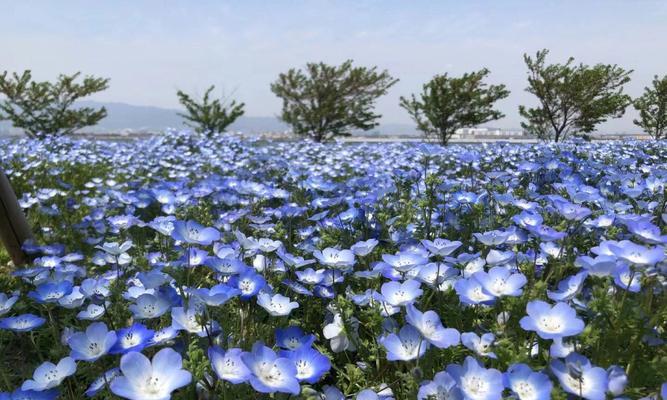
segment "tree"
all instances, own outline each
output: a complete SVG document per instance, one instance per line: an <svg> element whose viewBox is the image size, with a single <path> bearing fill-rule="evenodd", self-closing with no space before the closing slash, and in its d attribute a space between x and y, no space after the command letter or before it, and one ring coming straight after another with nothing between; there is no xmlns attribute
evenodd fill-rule
<svg viewBox="0 0 667 400"><path fill-rule="evenodd" d="M97 109L89 107L73 107L76 101L91 94L102 91L108 88L109 79L86 76L81 83L74 82L80 77L80 72L70 75L60 75L55 83L33 81L30 69L19 75L15 73L9 75L7 71L0 74L0 92L5 98L0 103L0 120L10 120L15 128L22 128L29 137L40 139L50 135L62 136L70 134L84 127L94 125L107 116L105 107Z"/></svg>
<svg viewBox="0 0 667 400"><path fill-rule="evenodd" d="M643 95L634 101L634 106L639 112L640 116L639 120L635 119L633 122L656 140L667 139L667 75L660 80L656 74L652 82L652 87L646 87Z"/></svg>
<svg viewBox="0 0 667 400"><path fill-rule="evenodd" d="M410 99L401 96L400 106L406 109L416 123L418 128L427 136L436 136L442 145L447 145L450 139L459 128L476 126L491 121L503 118L504 114L492 108L495 102L508 96L509 92L504 85L488 85L483 81L489 73L489 69L483 69L477 72L467 73L460 77L450 77L446 74L437 75L424 85L419 100L413 94Z"/></svg>
<svg viewBox="0 0 667 400"><path fill-rule="evenodd" d="M307 63L305 71L292 69L285 73L280 74L278 80L271 85L271 91L283 100L281 119L292 126L294 134L311 137L317 142L329 140L337 136L349 136L352 129L368 130L378 125L376 121L381 115L374 113L373 109L376 99L385 94L398 80L391 77L387 71L377 72L377 67L353 67L351 59L338 66L332 66L322 63Z"/></svg>
<svg viewBox="0 0 667 400"><path fill-rule="evenodd" d="M546 64L547 49L536 52L535 60L524 53L524 60L528 68L528 86L526 91L537 96L540 106L533 108L519 106L519 114L528 120L521 124L524 129L542 139L558 141L564 140L570 133L579 134L592 132L598 124L604 122L608 119L621 117L631 102L631 97L623 93L623 87L630 79L631 70L627 71L615 65L601 64L590 66L582 64L574 65L574 59L570 57L565 64Z"/></svg>
<svg viewBox="0 0 667 400"><path fill-rule="evenodd" d="M225 98L210 100L210 95L215 88L212 84L206 91L200 103L194 100L187 94L179 90L177 94L179 101L186 109L186 114L178 114L189 122L185 122L185 125L192 127L197 133L204 133L210 136L216 133L221 133L238 118L244 114L244 103L237 103L234 99L230 102Z"/></svg>

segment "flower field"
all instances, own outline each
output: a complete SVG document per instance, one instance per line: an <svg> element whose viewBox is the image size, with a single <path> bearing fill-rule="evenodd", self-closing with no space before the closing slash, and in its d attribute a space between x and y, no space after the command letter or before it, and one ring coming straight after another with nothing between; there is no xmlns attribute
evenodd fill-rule
<svg viewBox="0 0 667 400"><path fill-rule="evenodd" d="M441 146L393 143L364 144L256 141L230 136L207 140L181 131L147 140L112 142L60 139L0 141L0 164L11 181L34 232L36 240L24 246L33 262L20 268L11 267L7 253L0 253L0 399L80 399L84 398L169 399L550 399L665 398L667 394L667 256L667 144L659 142L623 142L517 145Z"/></svg>

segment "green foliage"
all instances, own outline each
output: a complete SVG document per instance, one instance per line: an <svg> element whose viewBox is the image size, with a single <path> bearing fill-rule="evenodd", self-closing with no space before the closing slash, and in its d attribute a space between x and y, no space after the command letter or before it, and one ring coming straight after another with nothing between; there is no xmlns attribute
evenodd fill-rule
<svg viewBox="0 0 667 400"><path fill-rule="evenodd" d="M643 129L648 134L656 140L667 139L667 75L661 78L656 75L652 82L652 87L646 87L644 93L634 101L634 107L639 111L640 119L632 120L635 124Z"/></svg>
<svg viewBox="0 0 667 400"><path fill-rule="evenodd" d="M305 71L293 69L279 75L278 80L271 85L271 91L283 100L282 120L291 125L295 134L311 137L318 142L329 140L337 136L349 136L352 129L368 130L378 125L377 120L381 115L374 113L373 108L376 99L385 94L398 80L391 77L387 71L377 72L377 67L353 67L352 61L348 60L339 66L332 66L322 63L307 63Z"/></svg>
<svg viewBox="0 0 667 400"><path fill-rule="evenodd" d="M185 108L187 113L178 114L188 121L184 124L191 127L198 133L204 133L210 137L214 134L222 132L238 118L244 114L244 103L237 103L234 99L230 102L225 98L211 100L210 96L215 87L212 85L206 91L201 101L197 101L187 94L179 90L177 94L179 101Z"/></svg>
<svg viewBox="0 0 667 400"><path fill-rule="evenodd" d="M524 60L528 68L528 86L526 91L536 96L540 105L532 109L521 105L518 112L527 120L521 124L525 130L543 140L552 140L556 142L566 139L569 134L591 133L598 124L610 118L620 118L624 113L626 108L631 102L631 97L623 93L623 87L630 79L631 70L625 70L617 65L601 64L590 66L584 64L574 65L574 59L570 57L565 64L546 64L547 49L537 52L534 59L524 53Z"/></svg>
<svg viewBox="0 0 667 400"><path fill-rule="evenodd" d="M5 97L0 103L0 120L10 120L14 127L23 129L29 137L42 139L50 135L62 136L70 134L84 127L95 125L107 115L105 107L98 109L88 107L74 107L74 103L79 99L104 90L108 88L109 79L86 76L80 84L75 82L80 75L80 71L72 75L60 75L55 83L45 81L40 83L32 80L31 70L26 70L20 75L16 73L9 75L7 71L0 74L0 93Z"/></svg>
<svg viewBox="0 0 667 400"><path fill-rule="evenodd" d="M504 85L487 85L484 81L489 72L487 68L471 73L466 73L460 77L450 77L446 74L434 76L428 83L424 84L419 99L413 94L410 99L401 96L400 104L410 115L417 124L418 128L427 136L435 136L442 145L446 145L457 129L475 126L505 117L503 113L493 109L493 105L496 101L507 97L509 92Z"/></svg>

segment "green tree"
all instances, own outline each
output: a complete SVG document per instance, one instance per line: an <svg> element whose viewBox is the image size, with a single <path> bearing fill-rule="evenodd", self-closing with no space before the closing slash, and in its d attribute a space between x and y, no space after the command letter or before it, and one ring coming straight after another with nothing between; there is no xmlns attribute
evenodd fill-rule
<svg viewBox="0 0 667 400"><path fill-rule="evenodd" d="M646 87L643 95L634 101L634 106L639 112L640 116L639 120L635 119L633 122L656 140L667 139L667 75L660 80L656 74L652 82L652 87Z"/></svg>
<svg viewBox="0 0 667 400"><path fill-rule="evenodd" d="M569 134L583 134L592 132L598 124L604 122L608 119L621 117L631 102L631 97L623 93L623 87L630 79L631 70L626 71L616 65L602 64L591 66L581 64L575 65L572 57L564 64L546 64L547 49L537 52L534 59L524 53L524 60L528 68L528 86L526 91L536 96L540 105L533 108L519 106L519 113L527 120L521 124L524 129L544 140L553 140L557 142L566 139Z"/></svg>
<svg viewBox="0 0 667 400"><path fill-rule="evenodd" d="M305 71L293 69L279 75L278 80L271 85L271 91L283 100L281 119L292 126L293 132L298 135L308 136L318 142L329 140L337 136L349 136L352 129L368 130L378 125L377 120L381 115L374 113L373 107L376 99L385 94L398 80L391 77L387 71L378 72L376 67L353 67L351 59L338 66L332 66L322 63L307 63Z"/></svg>
<svg viewBox="0 0 667 400"><path fill-rule="evenodd" d="M10 120L14 127L23 129L28 136L34 138L44 138L50 135L62 136L70 134L84 127L94 125L107 116L105 107L97 109L89 107L73 107L76 101L91 94L102 91L108 88L109 79L86 76L81 83L74 82L80 77L80 72L70 75L60 75L55 83L33 81L30 69L20 75L16 73L10 74L6 71L0 74L0 93L5 97L0 103L0 120Z"/></svg>
<svg viewBox="0 0 667 400"><path fill-rule="evenodd" d="M238 118L244 114L244 103L237 103L234 99L230 102L225 98L211 100L210 95L216 86L210 86L206 91L201 101L194 100L191 96L179 90L177 94L179 101L186 109L186 113L178 114L187 120L184 124L191 127L197 132L207 134L209 137L216 133L221 133Z"/></svg>
<svg viewBox="0 0 667 400"><path fill-rule="evenodd" d="M460 77L450 77L446 74L437 75L424 85L419 99L413 94L410 99L401 96L400 106L406 109L419 128L427 137L434 136L445 146L458 128L471 127L505 117L503 113L492 108L495 102L508 96L509 92L504 85L487 85L484 80L490 72L486 69L470 73L466 73Z"/></svg>

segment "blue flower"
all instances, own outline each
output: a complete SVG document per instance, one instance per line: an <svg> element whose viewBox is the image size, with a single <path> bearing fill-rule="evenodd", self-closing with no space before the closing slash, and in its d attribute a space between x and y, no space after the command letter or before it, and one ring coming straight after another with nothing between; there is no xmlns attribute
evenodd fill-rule
<svg viewBox="0 0 667 400"><path fill-rule="evenodd" d="M281 350L278 356L287 358L293 362L297 371L296 377L299 381L313 384L320 380L321 377L331 369L331 363L329 358L308 346L302 346L294 350Z"/></svg>
<svg viewBox="0 0 667 400"><path fill-rule="evenodd" d="M456 381L445 371L437 372L432 381L425 381L421 383L417 397L418 400L443 399L458 400L463 400L463 395L457 385Z"/></svg>
<svg viewBox="0 0 667 400"><path fill-rule="evenodd" d="M111 354L122 354L130 352L138 352L144 349L148 345L154 334L154 330L148 329L142 324L136 323L129 327L121 329L117 332L117 341L110 351Z"/></svg>
<svg viewBox="0 0 667 400"><path fill-rule="evenodd" d="M25 332L30 331L43 325L47 321L43 318L39 317L32 314L23 314L18 316L12 317L8 317L0 319L0 329L5 329L10 330L16 332Z"/></svg>
<svg viewBox="0 0 667 400"><path fill-rule="evenodd" d="M116 378L111 382L110 388L115 395L132 400L157 399L169 399L173 391L189 384L192 379L191 373L182 368L182 356L170 348L164 348L154 355L152 362L141 353L132 351L122 356L120 363L120 369L123 375Z"/></svg>
<svg viewBox="0 0 667 400"><path fill-rule="evenodd" d="M641 289L641 280L642 274L638 271L632 271L628 265L621 265L614 273L614 283L619 287L625 290L636 293Z"/></svg>
<svg viewBox="0 0 667 400"><path fill-rule="evenodd" d="M397 361L395 360L408 361L422 357L429 346L429 342L423 338L418 330L411 325L406 325L400 329L399 334L392 333L380 339L380 342L387 351L387 359L390 361Z"/></svg>
<svg viewBox="0 0 667 400"><path fill-rule="evenodd" d="M257 297L257 304L266 310L271 316L286 316L290 314L292 310L299 307L299 303L291 301L290 297L283 296L279 294L270 294L262 291Z"/></svg>
<svg viewBox="0 0 667 400"><path fill-rule="evenodd" d="M313 256L323 265L333 268L344 269L348 269L354 266L355 262L355 257L353 252L349 250L340 250L333 248L326 248L321 251L317 250L313 252Z"/></svg>
<svg viewBox="0 0 667 400"><path fill-rule="evenodd" d="M408 280L402 283L393 281L384 283L381 288L381 293L385 301L389 304L395 306L401 306L413 303L418 297L422 295L423 291L420 287L421 285L419 281L415 280Z"/></svg>
<svg viewBox="0 0 667 400"><path fill-rule="evenodd" d="M19 297L19 296L15 295L11 296L8 297L5 293L0 293L0 316L4 315L5 314L10 311L14 304L18 301Z"/></svg>
<svg viewBox="0 0 667 400"><path fill-rule="evenodd" d="M290 359L279 357L274 351L267 347L261 342L257 342L253 345L252 352L241 355L243 361L251 372L249 380L253 388L257 391L263 393L270 393L279 392L288 393L296 395L300 394L300 386L296 376L298 371Z"/></svg>
<svg viewBox="0 0 667 400"><path fill-rule="evenodd" d="M35 291L28 292L28 296L40 303L52 303L56 302L65 296L71 294L73 286L70 281L65 280L60 282L49 282L43 283L37 286Z"/></svg>
<svg viewBox="0 0 667 400"><path fill-rule="evenodd" d="M194 221L173 221L174 228L171 234L173 239L185 243L203 245L210 245L212 242L220 239L220 233L215 228L205 227Z"/></svg>
<svg viewBox="0 0 667 400"><path fill-rule="evenodd" d="M461 343L469 349L474 351L477 355L491 358L496 359L497 357L494 352L490 351L493 344L495 340L495 335L492 333L485 333L480 338L476 333L472 332L466 332L461 335Z"/></svg>
<svg viewBox="0 0 667 400"><path fill-rule="evenodd" d="M446 348L460 343L460 334L456 329L448 328L444 328L436 311L427 311L423 313L412 305L406 305L406 322L415 327L428 342L439 348Z"/></svg>
<svg viewBox="0 0 667 400"><path fill-rule="evenodd" d="M117 337L115 331L109 331L104 323L99 322L90 324L85 332L79 332L75 333L68 338L67 343L72 350L70 356L75 360L80 360L92 362L98 359L109 352L112 347L116 342Z"/></svg>
<svg viewBox="0 0 667 400"><path fill-rule="evenodd" d="M512 273L510 269L506 267L497 266L492 268L487 272L483 271L479 271L473 274L472 278L480 282L485 292L497 297L506 296L520 296L522 293L522 287L527 283L527 279L522 273Z"/></svg>
<svg viewBox="0 0 667 400"><path fill-rule="evenodd" d="M275 335L276 345L284 349L291 350L297 349L303 346L310 347L317 337L311 334L306 335L300 327L296 326L291 326L284 329L277 328L275 331Z"/></svg>
<svg viewBox="0 0 667 400"><path fill-rule="evenodd" d="M572 353L566 357L564 362L560 360L553 360L550 365L552 373L556 376L560 383L562 388L568 393L578 396L588 400L602 400L606 399L606 392L608 388L608 376L606 371L602 368L593 366L587 358L577 353Z"/></svg>
<svg viewBox="0 0 667 400"><path fill-rule="evenodd" d="M90 385L85 392L86 397L92 397L99 393L102 389L113 381L117 377L121 375L121 372L119 368L112 368L94 380Z"/></svg>
<svg viewBox="0 0 667 400"><path fill-rule="evenodd" d="M554 292L547 290L547 297L552 300L557 301L566 301L570 300L576 296L581 290L583 286L585 280L588 275L587 271L583 271L573 276L568 277L560 282L558 284L558 290Z"/></svg>
<svg viewBox="0 0 667 400"><path fill-rule="evenodd" d="M246 300L256 295L262 289L266 286L266 280L262 276L258 274L251 268L247 268L244 272L237 276L233 276L228 283L229 285L237 288L241 291L240 298Z"/></svg>
<svg viewBox="0 0 667 400"><path fill-rule="evenodd" d="M76 362L70 357L65 357L59 361L57 365L50 362L43 362L34 372L32 380L28 380L23 383L21 387L22 390L31 390L42 391L52 389L60 385L63 380L76 372Z"/></svg>
<svg viewBox="0 0 667 400"><path fill-rule="evenodd" d="M209 347L208 354L211 364L213 370L220 379L236 384L245 382L250 378L251 373L241 358L242 350L237 348L228 349L226 352L218 346Z"/></svg>
<svg viewBox="0 0 667 400"><path fill-rule="evenodd" d="M467 279L458 279L454 285L455 290L458 295L461 302L468 305L484 304L486 305L495 303L496 297L486 292L481 284L478 280L471 278Z"/></svg>
<svg viewBox="0 0 667 400"><path fill-rule="evenodd" d="M6 394L6 397L3 397L3 393L0 392L0 400L54 400L58 398L59 394L57 389L46 390L42 391L32 390L25 390L18 388L14 392Z"/></svg>
<svg viewBox="0 0 667 400"><path fill-rule="evenodd" d="M506 386L511 389L513 393L517 396L519 400L547 400L551 398L551 393L553 384L547 375L540 372L534 372L527 364L512 364L504 375Z"/></svg>
<svg viewBox="0 0 667 400"><path fill-rule="evenodd" d="M171 306L170 302L162 296L158 296L148 293L144 293L137 298L135 304L131 304L128 306L129 310L133 313L133 317L138 320L156 318L161 316L168 311Z"/></svg>
<svg viewBox="0 0 667 400"><path fill-rule="evenodd" d="M487 369L478 361L472 357L468 356L465 360L463 365L451 364L445 369L455 380L465 399L476 400L501 400L504 388L503 377L502 373L495 369Z"/></svg>
<svg viewBox="0 0 667 400"><path fill-rule="evenodd" d="M523 317L520 321L520 324L523 329L529 331L535 331L542 339L551 339L560 338L577 335L582 332L585 326L584 322L578 318L574 309L565 303L559 302L552 307L547 303L539 300L535 300L528 303L526 308L528 316Z"/></svg>

